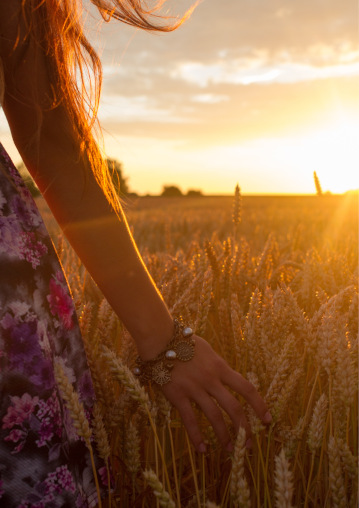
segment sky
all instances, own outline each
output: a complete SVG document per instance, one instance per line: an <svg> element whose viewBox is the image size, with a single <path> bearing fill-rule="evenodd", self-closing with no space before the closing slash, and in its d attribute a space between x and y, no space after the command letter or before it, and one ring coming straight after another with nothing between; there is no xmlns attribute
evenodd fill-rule
<svg viewBox="0 0 359 508"><path fill-rule="evenodd" d="M141 194L161 192L162 185L177 185L184 193L189 189L200 189L207 194L231 194L238 182L243 194L315 193L313 171L317 172L324 191L339 193L358 187L359 105L359 70L358 5L356 0L229 0L225 2L203 0L197 7L189 20L174 32L165 34L149 33L126 26L116 21L105 23L90 15L87 24L89 38L101 55L104 71L103 89L99 116L103 130L106 155L121 161L131 189ZM11 142L3 115L0 119L0 138L16 162L20 159ZM170 0L166 5L166 13L181 14L192 4L188 0Z"/></svg>

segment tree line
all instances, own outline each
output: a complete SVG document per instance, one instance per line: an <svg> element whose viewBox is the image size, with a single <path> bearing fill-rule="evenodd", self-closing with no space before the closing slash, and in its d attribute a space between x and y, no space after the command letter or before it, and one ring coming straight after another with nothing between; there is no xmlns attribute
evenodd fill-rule
<svg viewBox="0 0 359 508"><path fill-rule="evenodd" d="M128 182L128 177L124 176L123 163L115 159L107 158L106 161L117 193L120 197L137 196L136 192L131 191ZM185 193L176 185L163 185L160 196L167 197L198 197L203 196L202 190L190 189ZM36 184L32 178L25 165L22 161L17 167L17 168L30 192L35 197L39 196L40 192ZM314 170L313 176L317 196L321 196L324 194L317 174ZM331 194L328 190L325 194Z"/></svg>
<svg viewBox="0 0 359 508"><path fill-rule="evenodd" d="M136 192L131 191L128 182L128 177L124 175L123 166L122 162L115 159L107 158L106 160L109 171L111 175L114 186L118 195L124 197L137 196ZM198 197L203 195L201 190L189 189L185 195L177 185L164 185L162 188L161 196L168 197L180 197L184 196L193 197ZM33 196L34 197L38 197L40 193L39 189L22 161L17 167L18 170L28 188Z"/></svg>

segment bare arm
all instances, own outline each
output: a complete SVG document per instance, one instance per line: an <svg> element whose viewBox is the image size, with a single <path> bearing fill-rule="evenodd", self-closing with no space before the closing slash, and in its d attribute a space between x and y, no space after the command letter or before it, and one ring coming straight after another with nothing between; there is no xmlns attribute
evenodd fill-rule
<svg viewBox="0 0 359 508"><path fill-rule="evenodd" d="M35 50L29 47L22 57L20 51L12 51L14 37L13 28L2 14L1 9L8 10L8 2L0 0L0 27L2 38L10 42L1 44L1 55L4 63L6 87L4 109L17 147L57 220L76 251L109 302L132 335L143 359L153 358L163 349L171 337L173 329L173 321L163 300L146 269L128 228L123 212L117 213L109 203L95 179L85 158L79 158L78 142L65 107L61 106L51 110L44 110L40 134L37 139L32 135L37 128L36 109L30 104L26 105L22 98L34 90L45 99L50 93L50 84L44 55L35 54ZM196 401L210 421L224 447L230 446L230 438L221 413L214 398L230 416L236 427L242 425L250 432L241 406L228 390L227 386L244 396L251 404L262 419L268 419L265 403L250 383L228 366L202 338L196 336L196 354L189 363L177 362L172 374L172 381L163 387L164 393L180 412L192 440L200 452L203 440L190 401ZM35 58L44 59L35 76L33 71Z"/></svg>
<svg viewBox="0 0 359 508"><path fill-rule="evenodd" d="M30 95L34 88L44 98L50 94L50 85L44 60L39 73L34 76L35 58L46 58L42 55L34 54L34 49L30 47L22 54L21 47L13 53L12 48L13 43L9 41L8 47L2 45L6 84L4 108L16 145L27 167L37 183L53 214L86 267L135 340L140 354L145 358L156 356L171 337L173 326L172 320L164 303L146 269L130 234L124 214L116 212L108 202L96 180L85 158L79 158L79 145L65 108L61 106L44 112L39 139L33 138L37 127L36 109L24 104L23 96Z"/></svg>

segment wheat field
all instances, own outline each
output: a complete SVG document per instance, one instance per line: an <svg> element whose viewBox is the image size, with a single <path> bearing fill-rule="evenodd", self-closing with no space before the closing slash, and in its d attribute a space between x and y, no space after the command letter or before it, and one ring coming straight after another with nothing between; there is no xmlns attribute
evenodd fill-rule
<svg viewBox="0 0 359 508"><path fill-rule="evenodd" d="M125 205L130 225L146 264L173 314L182 316L233 367L249 379L265 398L273 417L271 426L265 429L248 406L243 402L253 433L253 449L247 450L242 429L236 437L234 453L228 454L222 451L208 422L198 411L198 417L209 445L205 455L194 453L178 414L155 388L143 389L131 372L136 352L131 339L65 240L41 201L39 205L58 250L75 301L98 401L92 417L92 431L83 421L85 438L89 447L96 447L113 472L113 487L104 506L212 508L219 507L357 507L358 497L358 195L327 196L243 197L238 193L233 197L171 198L140 198ZM74 401L75 418L81 419L80 410Z"/></svg>

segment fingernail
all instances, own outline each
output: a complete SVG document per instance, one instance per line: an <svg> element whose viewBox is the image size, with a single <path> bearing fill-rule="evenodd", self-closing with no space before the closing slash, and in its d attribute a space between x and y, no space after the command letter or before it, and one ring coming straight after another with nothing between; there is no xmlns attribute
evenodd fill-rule
<svg viewBox="0 0 359 508"><path fill-rule="evenodd" d="M200 453L205 453L206 451L206 445L203 443L201 443L198 447L199 454Z"/></svg>
<svg viewBox="0 0 359 508"><path fill-rule="evenodd" d="M272 419L272 417L269 411L267 411L263 419L263 422L267 424L271 423Z"/></svg>
<svg viewBox="0 0 359 508"><path fill-rule="evenodd" d="M231 452L233 451L234 447L233 448L233 443L231 442L229 442L226 447L226 451Z"/></svg>
<svg viewBox="0 0 359 508"><path fill-rule="evenodd" d="M252 449L252 444L253 446L252 439L250 438L248 438L246 442L246 448L248 449Z"/></svg>

